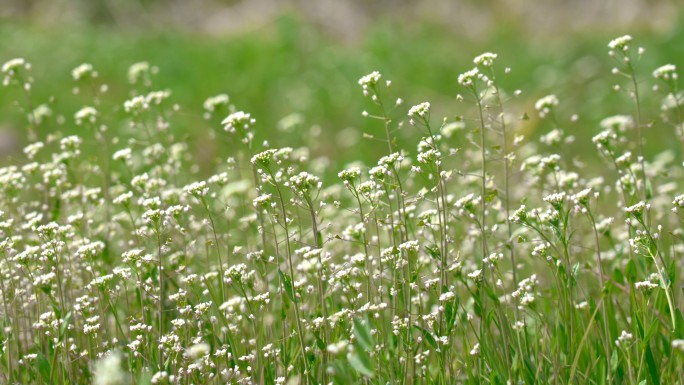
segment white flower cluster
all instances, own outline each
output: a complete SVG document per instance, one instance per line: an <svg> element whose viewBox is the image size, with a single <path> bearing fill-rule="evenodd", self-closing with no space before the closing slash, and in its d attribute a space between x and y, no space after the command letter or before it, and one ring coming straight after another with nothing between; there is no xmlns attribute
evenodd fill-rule
<svg viewBox="0 0 684 385"><path fill-rule="evenodd" d="M215 112L219 108L228 106L230 98L227 94L220 94L215 96L207 98L203 104L203 108L208 112Z"/></svg>
<svg viewBox="0 0 684 385"><path fill-rule="evenodd" d="M663 80L665 81L676 80L678 79L678 75L676 71L676 66L672 64L667 64L660 67L653 71L652 75L657 79Z"/></svg>
<svg viewBox="0 0 684 385"><path fill-rule="evenodd" d="M31 64L27 62L22 58L14 58L4 63L1 68L1 71L4 75L3 82L3 86L9 86L14 80L18 80L20 74L20 70L24 69L27 71L31 69ZM22 85L26 88L30 86L30 79L21 79L27 83Z"/></svg>
<svg viewBox="0 0 684 385"><path fill-rule="evenodd" d="M382 75L378 71L374 71L364 76L359 79L358 84L362 87L364 95L367 96L370 94L370 89L376 87L379 82Z"/></svg>
<svg viewBox="0 0 684 385"><path fill-rule="evenodd" d="M609 42L608 46L611 50L615 50L626 51L629 49L629 45L632 41L632 37L629 35L625 35L614 39Z"/></svg>
<svg viewBox="0 0 684 385"><path fill-rule="evenodd" d="M496 59L498 55L494 53L487 52L482 54L478 56L473 60L474 64L479 66L486 67L492 67L493 65L494 60Z"/></svg>
<svg viewBox="0 0 684 385"><path fill-rule="evenodd" d="M557 96L553 94L551 94L537 100L535 103L535 108L539 113L540 117L543 118L547 116L559 103Z"/></svg>
<svg viewBox="0 0 684 385"><path fill-rule="evenodd" d="M72 76L73 80L78 81L91 78L97 78L98 74L94 69L92 65L88 63L83 63L72 70Z"/></svg>

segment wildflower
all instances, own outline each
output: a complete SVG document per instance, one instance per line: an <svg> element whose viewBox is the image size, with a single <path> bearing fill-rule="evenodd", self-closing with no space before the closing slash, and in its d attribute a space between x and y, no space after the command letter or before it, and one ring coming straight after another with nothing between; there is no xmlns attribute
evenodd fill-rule
<svg viewBox="0 0 684 385"><path fill-rule="evenodd" d="M524 224L527 220L527 214L526 207L525 205L521 205L510 217L509 219L513 222L520 224Z"/></svg>
<svg viewBox="0 0 684 385"><path fill-rule="evenodd" d="M34 124L40 124L48 117L52 116L52 111L48 105L45 104L41 104L35 108L32 112L31 115L31 119L36 123Z"/></svg>
<svg viewBox="0 0 684 385"><path fill-rule="evenodd" d="M382 75L378 71L374 71L369 74L364 76L359 79L358 84L362 87L364 95L367 96L369 95L369 89L376 87Z"/></svg>
<svg viewBox="0 0 684 385"><path fill-rule="evenodd" d="M422 152L421 152L417 155L417 159L419 163L428 164L438 164L440 163L441 153L438 151L434 149L429 149L429 150Z"/></svg>
<svg viewBox="0 0 684 385"><path fill-rule="evenodd" d="M636 290L644 292L645 294L649 294L650 293L654 290L660 287L657 283L654 283L649 280L645 281L635 282L634 286Z"/></svg>
<svg viewBox="0 0 684 385"><path fill-rule="evenodd" d="M23 149L23 151L26 155L28 159L34 159L38 152L44 147L44 143L42 142L36 142L31 144L30 144Z"/></svg>
<svg viewBox="0 0 684 385"><path fill-rule="evenodd" d="M270 204L272 195L270 194L262 194L254 199L252 204L256 207L266 207Z"/></svg>
<svg viewBox="0 0 684 385"><path fill-rule="evenodd" d="M564 192L559 192L561 193L556 193L548 195L542 199L548 203L557 210L561 210L564 202L566 198L566 193Z"/></svg>
<svg viewBox="0 0 684 385"><path fill-rule="evenodd" d="M482 54L478 56L473 60L474 64L479 66L486 67L492 67L493 65L494 60L497 58L497 54L488 52Z"/></svg>
<svg viewBox="0 0 684 385"><path fill-rule="evenodd" d="M629 346L629 345L633 340L633 335L623 330L620 335L615 342L616 346L620 347L624 347Z"/></svg>
<svg viewBox="0 0 684 385"><path fill-rule="evenodd" d="M112 159L116 161L118 161L122 160L127 162L131 160L132 156L132 150L129 148L123 148L125 149L118 150L114 153Z"/></svg>
<svg viewBox="0 0 684 385"><path fill-rule="evenodd" d="M676 72L676 66L672 64L667 64L660 67L653 71L653 76L657 79L668 81L673 80L677 80L678 76Z"/></svg>
<svg viewBox="0 0 684 385"><path fill-rule="evenodd" d="M7 86L18 77L20 69L24 69L29 70L32 66L22 58L16 58L8 61L3 64L0 71L4 74L3 86ZM25 81L29 81L27 78Z"/></svg>
<svg viewBox="0 0 684 385"><path fill-rule="evenodd" d="M239 133L243 138L243 142L247 143L253 139L253 133L249 130L255 125L256 121L250 114L242 111L239 111L231 114L222 121L225 131L231 133Z"/></svg>
<svg viewBox="0 0 684 385"><path fill-rule="evenodd" d="M535 290L539 282L535 273L533 275L529 277L524 279L518 283L518 289L514 291L511 295L514 298L518 299L520 304L519 308L532 304L535 300Z"/></svg>
<svg viewBox="0 0 684 385"><path fill-rule="evenodd" d="M355 167L341 171L338 173L338 177L347 184L348 183L352 183L355 179L360 177L361 173L361 172L360 168L356 167Z"/></svg>
<svg viewBox="0 0 684 385"><path fill-rule="evenodd" d="M503 260L504 255L502 254L504 253L492 253L487 257L483 258L483 263L493 268L497 265L499 261Z"/></svg>
<svg viewBox="0 0 684 385"><path fill-rule="evenodd" d="M636 218L637 220L641 220L642 216L643 218L644 211L650 209L650 204L643 201L641 201L631 206L624 208L624 211L630 214Z"/></svg>
<svg viewBox="0 0 684 385"><path fill-rule="evenodd" d="M627 51L629 48L629 43L631 43L632 39L633 38L629 35L625 35L614 39L609 42L608 46L612 52L612 50L616 50Z"/></svg>
<svg viewBox="0 0 684 385"><path fill-rule="evenodd" d="M292 176L289 180L290 184L300 193L304 194L308 193L311 189L320 189L321 185L321 181L318 177L307 172L300 172L299 174Z"/></svg>
<svg viewBox="0 0 684 385"><path fill-rule="evenodd" d="M441 302L445 302L453 300L455 298L455 294L453 292L449 291L446 292L440 295L439 300Z"/></svg>
<svg viewBox="0 0 684 385"><path fill-rule="evenodd" d="M77 125L82 125L84 121L92 123L95 123L98 113L96 109L92 107L87 106L80 109L75 115L75 120Z"/></svg>
<svg viewBox="0 0 684 385"><path fill-rule="evenodd" d="M127 376L121 367L122 361L121 353L117 351L111 351L95 363L93 377L94 378L93 385L122 385L127 383Z"/></svg>
<svg viewBox="0 0 684 385"><path fill-rule="evenodd" d="M537 100L535 104L535 108L539 113L541 118L545 117L560 103L556 95L551 94Z"/></svg>
<svg viewBox="0 0 684 385"><path fill-rule="evenodd" d="M203 181L198 181L200 182L195 182L188 185L184 187L184 191L188 194L197 197L203 197L207 195L209 190L209 187L207 187L207 183Z"/></svg>
<svg viewBox="0 0 684 385"><path fill-rule="evenodd" d="M4 63L1 69L2 72L6 74L10 73L17 70L22 67L25 67L27 64L24 58L16 58L8 61Z"/></svg>
<svg viewBox="0 0 684 385"><path fill-rule="evenodd" d="M273 149L269 149L255 155L251 158L251 163L255 165L259 165L267 167L270 163L273 158L273 157L277 152L277 150Z"/></svg>
<svg viewBox="0 0 684 385"><path fill-rule="evenodd" d="M474 68L470 70L463 73L458 76L458 83L464 87L468 88L474 86L474 82L478 79L482 77L482 76L477 68Z"/></svg>
<svg viewBox="0 0 684 385"><path fill-rule="evenodd" d="M203 104L203 108L210 113L215 111L219 108L228 106L229 100L229 96L226 94L220 94L213 97L207 98Z"/></svg>
<svg viewBox="0 0 684 385"><path fill-rule="evenodd" d="M604 129L608 130L609 129L617 130L619 132L625 132L630 128L634 127L634 121L632 117L628 115L615 115L603 119L600 123L600 126Z"/></svg>
<svg viewBox="0 0 684 385"><path fill-rule="evenodd" d="M591 188L587 188L583 190L582 190L571 197L572 200L577 204L583 205L587 205L589 198L591 194L592 190Z"/></svg>
<svg viewBox="0 0 684 385"><path fill-rule="evenodd" d="M125 111L134 115L137 115L149 109L149 104L147 98L139 95L132 98L124 102L124 109Z"/></svg>
<svg viewBox="0 0 684 385"><path fill-rule="evenodd" d="M75 68L71 71L72 76L75 81L79 81L83 79L92 78L96 78L98 75L91 64L83 63Z"/></svg>
<svg viewBox="0 0 684 385"><path fill-rule="evenodd" d="M254 271L249 271L245 263L241 263L234 265L230 266L225 272L225 277L226 283L230 283L234 282L239 284L244 283L254 275Z"/></svg>
<svg viewBox="0 0 684 385"><path fill-rule="evenodd" d="M684 352L684 339L676 339L672 341L671 346L673 350L676 350L680 352Z"/></svg>
<svg viewBox="0 0 684 385"><path fill-rule="evenodd" d="M166 382L169 377L169 374L165 371L159 371L153 375L150 381L153 384L158 384Z"/></svg>
<svg viewBox="0 0 684 385"><path fill-rule="evenodd" d="M167 99L171 96L171 92L168 90L163 90L159 91L153 91L149 93L145 96L145 100L148 105L161 105L163 101Z"/></svg>
<svg viewBox="0 0 684 385"><path fill-rule="evenodd" d="M144 79L144 85L149 85L149 75L157 72L157 67L151 67L148 62L138 62L130 66L128 70L128 79L131 84L137 84L140 79Z"/></svg>
<svg viewBox="0 0 684 385"><path fill-rule="evenodd" d="M479 269L468 274L468 277L472 279L476 282L477 282L481 281L483 277L482 275L482 271L483 270Z"/></svg>
<svg viewBox="0 0 684 385"><path fill-rule="evenodd" d="M430 108L430 102L425 102L414 106L409 109L408 114L411 119L411 124L415 124L414 119L418 119L426 122L429 118Z"/></svg>
<svg viewBox="0 0 684 385"><path fill-rule="evenodd" d="M477 209L477 205L481 202L481 197L477 196L477 197L472 193L471 193L459 199L455 202L454 206L459 209L459 213L468 212L474 214Z"/></svg>
<svg viewBox="0 0 684 385"><path fill-rule="evenodd" d="M185 350L185 356L192 360L196 360L210 353L210 346L205 343L198 343L191 346Z"/></svg>

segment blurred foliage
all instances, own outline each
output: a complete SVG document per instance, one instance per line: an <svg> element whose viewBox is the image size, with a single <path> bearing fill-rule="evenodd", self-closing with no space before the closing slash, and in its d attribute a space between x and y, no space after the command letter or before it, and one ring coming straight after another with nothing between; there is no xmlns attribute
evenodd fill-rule
<svg viewBox="0 0 684 385"><path fill-rule="evenodd" d="M52 103L55 111L74 111L93 102L87 92L72 94L71 69L83 62L92 63L110 89L104 102L119 106L131 95L125 72L130 64L144 60L161 68L153 88L172 90L172 101L182 106L172 129L187 139L207 161L230 156L229 142L210 139L211 128L221 138L219 121L207 121L202 118L202 103L207 97L227 92L236 108L251 112L258 122L257 140L268 140L275 146L309 145L313 156L325 155L340 164L361 158L373 163L378 151L371 150L382 143L362 137L362 133L384 137L382 122L361 117L362 110L374 111L362 94L357 79L375 69L392 81L395 94L388 96L392 100L400 96L406 103L396 110L397 119L404 119L405 111L412 105L426 100L432 102L434 119L453 118L469 109L456 102L458 74L471 68L473 57L485 51L498 52L501 75L504 66L511 67L511 73L500 81L511 95L515 89L522 89L522 96L511 100L506 108L519 116L526 112L532 119L524 124L524 133L537 136L552 129L548 122L537 122L533 104L536 99L549 93L556 93L561 101L559 122L578 137L577 150L586 149L591 136L598 131L598 121L612 114L633 112L621 110L626 95L612 92L611 60L607 54L606 43L618 34L630 33L647 52L637 67L644 84L644 99L649 113L657 111L659 100L650 91L652 69L667 62L682 66L684 25L678 22L670 30L582 31L562 36L534 34L514 23L504 24L477 38L464 38L443 24L422 21L414 23L379 19L363 32L358 42L341 41L293 13L285 13L268 25L228 36L216 37L177 31L130 32L111 26L80 25L67 28L6 21L0 24L0 61L22 56L32 63L36 81L34 90L35 104ZM16 155L24 143L23 118L14 102L21 94L0 88L0 125L17 137ZM412 149L419 134L406 125L395 135ZM51 129L67 133L77 132L72 116L66 116L62 125L52 122ZM665 139L672 134L667 127L656 124L647 136L649 140ZM274 133L283 118L293 127L282 135ZM579 121L571 123L569 117L578 113Z"/></svg>

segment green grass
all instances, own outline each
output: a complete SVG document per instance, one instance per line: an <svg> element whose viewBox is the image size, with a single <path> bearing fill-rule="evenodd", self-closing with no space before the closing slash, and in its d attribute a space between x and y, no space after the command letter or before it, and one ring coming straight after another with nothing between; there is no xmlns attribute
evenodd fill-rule
<svg viewBox="0 0 684 385"><path fill-rule="evenodd" d="M9 383L184 384L214 383L271 384L667 384L684 382L684 318L682 314L682 239L684 116L678 108L663 116L660 104L670 82L654 78L651 71L668 62L679 66L681 28L666 35L630 30L636 44L613 60L607 53L611 30L532 40L521 27L503 25L490 35L466 42L444 26L419 24L400 29L390 22L378 21L359 42L343 45L290 15L263 29L224 39L172 34L129 35L96 28L61 30L2 24L3 55L26 57L33 65L5 72L11 82L0 90L0 118L27 148L8 154L0 171L0 381ZM125 82L129 65L142 59L160 67L150 84ZM226 92L234 105L206 116L201 106L207 97ZM74 82L69 72L81 62L91 62L100 76ZM39 123L22 111L49 102L54 115ZM493 66L478 62L473 73L473 57L485 51L498 53ZM284 119L295 121L294 112L302 122L286 131L278 125ZM543 135L555 128L563 128L554 141ZM34 78L30 91L22 87L27 76ZM75 122L75 112L93 117Z"/></svg>
<svg viewBox="0 0 684 385"><path fill-rule="evenodd" d="M42 81L35 91L36 103L46 103L52 98L61 111L77 111L88 99L62 91L71 88L70 70L82 62L96 63L101 80L111 86L109 100L122 102L128 97L126 86L121 81L130 63L145 60L163 69L155 80L157 87L174 89L173 100L185 107L176 130L188 133L198 148L206 145L205 131L190 127L201 112L201 104L207 97L227 92L236 106L257 116L263 133L274 130L280 120L295 112L305 119L287 138L309 145L315 154L325 154L342 164L356 159L358 154L367 154L375 145L374 141L358 140L361 132L372 132L370 124L358 113L368 107L352 89L358 77L369 69L377 69L393 79L403 79L392 90L392 96L404 98L408 104L429 100L440 106L439 114L452 117L464 112L455 101L457 74L469 67L469 60L483 50L497 51L513 70L503 85L508 90L522 89L524 93L517 107L529 113L534 100L551 92L558 94L563 104L562 113L568 116L577 113L583 120L571 129L583 135L591 135L602 116L620 112L622 97L612 92L603 75L610 70L603 43L619 31L591 31L564 36L536 37L519 25L504 25L476 40L465 38L452 29L423 22L397 28L395 23L381 20L364 33L359 41L345 43L323 34L315 27L286 14L265 27L228 37L220 38L170 32L130 33L110 28L81 26L66 28L55 26L32 26L6 22L0 27L0 58L24 57L35 63L34 75ZM679 41L684 35L684 27L665 32L633 31L650 50L640 67L646 74L666 59L684 55ZM0 117L15 130L22 128L11 102L16 95L3 92L0 96ZM359 144L342 148L334 138L346 128L347 142ZM402 129L397 140L415 141L417 134L412 130ZM528 128L537 136L549 130L548 126L532 124ZM320 126L321 137L309 141L311 126ZM274 139L259 132L259 139ZM600 111L592 107L598 103L604 106Z"/></svg>

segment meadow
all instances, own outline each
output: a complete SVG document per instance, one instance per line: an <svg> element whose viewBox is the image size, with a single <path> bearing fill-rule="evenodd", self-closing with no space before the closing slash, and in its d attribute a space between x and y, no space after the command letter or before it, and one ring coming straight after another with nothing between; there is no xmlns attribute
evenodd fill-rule
<svg viewBox="0 0 684 385"><path fill-rule="evenodd" d="M0 75L0 116L8 145L0 172L0 343L1 383L86 384L659 384L684 383L684 330L682 277L684 117L678 79L684 29L663 35L575 36L574 44L543 49L516 39L490 53L488 40L454 43L443 30L424 27L415 40L379 23L359 48L332 44L287 16L269 33L226 41L164 35L133 39L92 29L89 34L64 32L63 56L44 54L55 37L45 32L3 24L0 34L8 42L31 41L34 45L8 44ZM492 40L516 34L502 29Z"/></svg>

